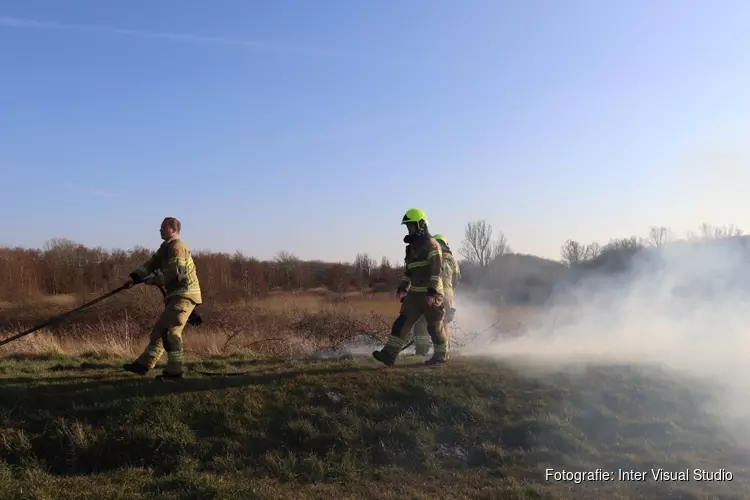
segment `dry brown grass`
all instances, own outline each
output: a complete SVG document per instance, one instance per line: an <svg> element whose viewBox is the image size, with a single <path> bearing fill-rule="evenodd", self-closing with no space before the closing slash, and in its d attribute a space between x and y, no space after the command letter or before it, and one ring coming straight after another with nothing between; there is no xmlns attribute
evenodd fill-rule
<svg viewBox="0 0 750 500"><path fill-rule="evenodd" d="M209 303L199 306L205 323L198 327L188 326L184 333L187 354L196 356L242 354L293 356L327 348L335 348L362 335L382 341L389 332L391 323L398 312L399 304L391 294L336 294L318 291L314 293L277 293L258 300L215 304ZM0 348L1 354L40 354L93 355L99 357L130 357L143 350L150 328L160 312L162 303L156 290L141 289L123 293L72 316L59 325L43 329ZM44 322L79 305L80 300L70 296L37 298L34 302L0 303L0 331L4 337Z"/></svg>
<svg viewBox="0 0 750 500"><path fill-rule="evenodd" d="M208 302L199 308L204 319L203 326L187 326L184 335L186 353L195 359L205 356L244 355L296 357L324 349L334 349L366 340L377 344L385 341L401 306L392 293L360 293L338 294L322 289L310 293L275 293L263 299L217 303ZM157 291L145 287L120 294L70 317L58 325L43 329L0 348L0 354L38 354L85 355L103 358L136 356L144 347L150 330L161 310L162 300ZM44 297L32 302L0 304L0 334L5 337L41 323L80 304L80 299L68 297ZM517 330L529 317L529 308L512 307L497 312L497 324L491 327L495 334L504 335ZM459 332L468 337L474 332Z"/></svg>

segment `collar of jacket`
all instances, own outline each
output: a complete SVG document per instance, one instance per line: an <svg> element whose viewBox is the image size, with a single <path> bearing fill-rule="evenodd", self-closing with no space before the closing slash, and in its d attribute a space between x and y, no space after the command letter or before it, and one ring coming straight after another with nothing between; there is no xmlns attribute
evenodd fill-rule
<svg viewBox="0 0 750 500"><path fill-rule="evenodd" d="M432 237L428 230L424 230L421 234L413 234L415 235L408 234L404 237L403 241L408 244L420 243Z"/></svg>

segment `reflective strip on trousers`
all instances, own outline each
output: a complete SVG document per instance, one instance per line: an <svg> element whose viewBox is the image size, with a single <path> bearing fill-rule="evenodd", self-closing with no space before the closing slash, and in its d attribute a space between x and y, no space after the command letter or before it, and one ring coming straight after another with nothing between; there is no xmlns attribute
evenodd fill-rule
<svg viewBox="0 0 750 500"><path fill-rule="evenodd" d="M182 363L184 360L184 353L181 351L169 351L167 352L168 358L168 362L173 363Z"/></svg>
<svg viewBox="0 0 750 500"><path fill-rule="evenodd" d="M421 334L416 336L416 344L421 345L427 345L431 344L431 337L428 335L423 335Z"/></svg>
<svg viewBox="0 0 750 500"><path fill-rule="evenodd" d="M397 336L391 335L385 345L385 349L398 352L402 349L405 343L404 340Z"/></svg>

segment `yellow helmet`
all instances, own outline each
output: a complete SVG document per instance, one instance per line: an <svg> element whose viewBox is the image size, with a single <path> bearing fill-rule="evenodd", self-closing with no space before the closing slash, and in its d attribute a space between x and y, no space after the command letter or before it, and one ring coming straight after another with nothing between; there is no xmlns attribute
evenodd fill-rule
<svg viewBox="0 0 750 500"><path fill-rule="evenodd" d="M435 240L442 241L445 245L449 247L449 245L447 239L441 234L435 234L433 237Z"/></svg>
<svg viewBox="0 0 750 500"><path fill-rule="evenodd" d="M415 223L420 230L429 223L428 222L425 212L421 209L415 208L410 208L403 216L401 224Z"/></svg>

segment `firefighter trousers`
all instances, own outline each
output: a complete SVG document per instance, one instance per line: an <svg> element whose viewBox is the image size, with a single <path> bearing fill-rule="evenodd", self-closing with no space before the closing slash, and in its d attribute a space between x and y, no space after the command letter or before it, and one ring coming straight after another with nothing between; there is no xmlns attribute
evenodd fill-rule
<svg viewBox="0 0 750 500"><path fill-rule="evenodd" d="M196 305L192 300L181 297L172 297L166 301L164 310L151 331L149 344L136 362L151 369L155 366L166 350L167 356L167 364L164 373L175 374L182 373L184 366L184 357L182 333L189 317Z"/></svg>
<svg viewBox="0 0 750 500"><path fill-rule="evenodd" d="M424 320L425 327L434 347L433 359L448 359L449 353L448 341L443 321L445 313L444 297L440 295L436 296L434 305L429 305L426 293L422 292L409 292L404 299L399 315L393 324L391 334L383 350L390 356L395 359L408 340L413 329L420 319Z"/></svg>
<svg viewBox="0 0 750 500"><path fill-rule="evenodd" d="M423 314L416 323L414 327L415 349L417 355L425 355L427 354L432 343L432 340L427 329L427 322ZM452 306L452 300L450 300L450 295L446 295L444 301L446 313L443 322L444 331L447 344L447 351L450 351L450 333L447 326L450 322L447 312L451 310Z"/></svg>

